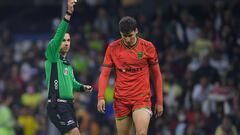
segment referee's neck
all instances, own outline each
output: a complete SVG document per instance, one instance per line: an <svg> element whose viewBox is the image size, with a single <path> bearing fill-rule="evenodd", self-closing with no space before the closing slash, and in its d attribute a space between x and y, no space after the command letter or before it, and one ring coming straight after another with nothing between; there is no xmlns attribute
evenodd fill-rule
<svg viewBox="0 0 240 135"><path fill-rule="evenodd" d="M60 53L60 54L64 59L67 55L67 53Z"/></svg>

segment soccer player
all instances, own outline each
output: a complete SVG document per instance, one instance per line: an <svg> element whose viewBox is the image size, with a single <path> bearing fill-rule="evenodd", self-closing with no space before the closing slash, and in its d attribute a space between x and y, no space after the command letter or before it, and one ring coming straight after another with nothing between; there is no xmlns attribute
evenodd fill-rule
<svg viewBox="0 0 240 135"><path fill-rule="evenodd" d="M162 115L163 111L162 83L162 79L156 50L154 46L151 42L145 40L137 36L138 32L136 20L132 17L126 16L121 19L119 23L119 27L121 38L111 43L108 47L106 51L101 73L99 79L98 106L97 104L98 111L104 113L105 109L105 104L104 95L106 87L108 83L109 76L111 71L111 67L114 67L116 76L115 80L114 101L114 107L116 123L117 131L117 135L126 135L130 134L131 126L134 125L137 135L147 135L147 132L150 119L152 115L151 106L150 73L152 72L157 99L154 109L154 113L156 118Z"/></svg>
<svg viewBox="0 0 240 135"><path fill-rule="evenodd" d="M73 70L69 62L66 57L68 52L70 48L70 34L66 32L68 28L69 22L72 14L74 10L75 0L68 0L67 5L67 10L66 14L61 22L58 27L56 33L53 38L49 43L45 53L46 58L45 65L46 78L48 86L48 97L47 114L49 118L52 122L62 134L68 133L70 135L81 135L78 129L78 125L77 120L75 114L75 110L73 106L73 91L84 91L89 93L92 91L92 87L88 85L83 85L76 81L74 77Z"/></svg>

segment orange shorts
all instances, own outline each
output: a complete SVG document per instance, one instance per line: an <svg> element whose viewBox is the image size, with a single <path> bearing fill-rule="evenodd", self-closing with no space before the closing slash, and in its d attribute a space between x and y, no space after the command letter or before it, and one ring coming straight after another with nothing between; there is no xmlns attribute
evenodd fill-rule
<svg viewBox="0 0 240 135"><path fill-rule="evenodd" d="M133 111L139 109L143 108L147 108L151 110L151 102L150 98L144 99L145 98L138 100L135 101L131 100L126 101L125 99L124 101L120 99L115 99L113 106L114 108L115 114L115 118L118 119L122 119L126 118L126 117L131 115Z"/></svg>

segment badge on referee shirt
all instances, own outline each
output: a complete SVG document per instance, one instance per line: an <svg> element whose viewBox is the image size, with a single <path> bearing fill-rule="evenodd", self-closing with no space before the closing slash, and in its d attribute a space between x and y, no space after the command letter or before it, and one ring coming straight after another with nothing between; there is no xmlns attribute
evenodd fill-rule
<svg viewBox="0 0 240 135"><path fill-rule="evenodd" d="M142 59L143 57L143 52L137 52L137 57L138 59Z"/></svg>
<svg viewBox="0 0 240 135"><path fill-rule="evenodd" d="M64 71L64 75L68 75L68 68L65 68Z"/></svg>

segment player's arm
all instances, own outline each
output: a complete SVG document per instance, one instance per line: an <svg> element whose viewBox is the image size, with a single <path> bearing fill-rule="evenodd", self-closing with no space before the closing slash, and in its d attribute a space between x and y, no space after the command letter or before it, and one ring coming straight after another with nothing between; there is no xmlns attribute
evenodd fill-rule
<svg viewBox="0 0 240 135"><path fill-rule="evenodd" d="M59 50L65 34L68 28L69 22L71 18L71 14L72 14L74 9L73 7L75 4L74 0L68 0L68 8L66 13L64 17L60 23L53 38L52 39L49 43L45 53L46 58L51 61L56 61L59 56Z"/></svg>
<svg viewBox="0 0 240 135"><path fill-rule="evenodd" d="M108 84L110 72L111 72L111 68L103 66L102 69L99 79L99 87L98 96L98 100L104 99L104 96L106 88Z"/></svg>
<svg viewBox="0 0 240 135"><path fill-rule="evenodd" d="M155 90L156 92L156 96L157 98L156 103L161 106L163 106L163 97L162 92L163 94L162 89L162 75L160 69L159 64L155 64L157 65L153 65L149 68L151 68L153 78Z"/></svg>
<svg viewBox="0 0 240 135"><path fill-rule="evenodd" d="M99 78L98 89L98 103L97 107L98 111L104 113L105 109L105 103L104 96L106 88L108 84L109 78L111 71L112 64L111 53L111 49L109 46L106 51L104 60L101 73Z"/></svg>
<svg viewBox="0 0 240 135"><path fill-rule="evenodd" d="M163 88L162 81L162 76L159 65L158 61L158 57L157 52L153 44L150 44L149 51L150 56L149 61L150 68L152 75L154 83L155 90L156 96L156 102L155 106L154 111L155 116L158 117L162 115L163 111L163 95L162 86Z"/></svg>
<svg viewBox="0 0 240 135"><path fill-rule="evenodd" d="M102 69L99 79L99 83L98 96L98 103L97 107L98 111L104 113L105 111L105 103L104 96L106 88L108 84L110 74L111 70L111 69L112 68L108 67L103 66Z"/></svg>

